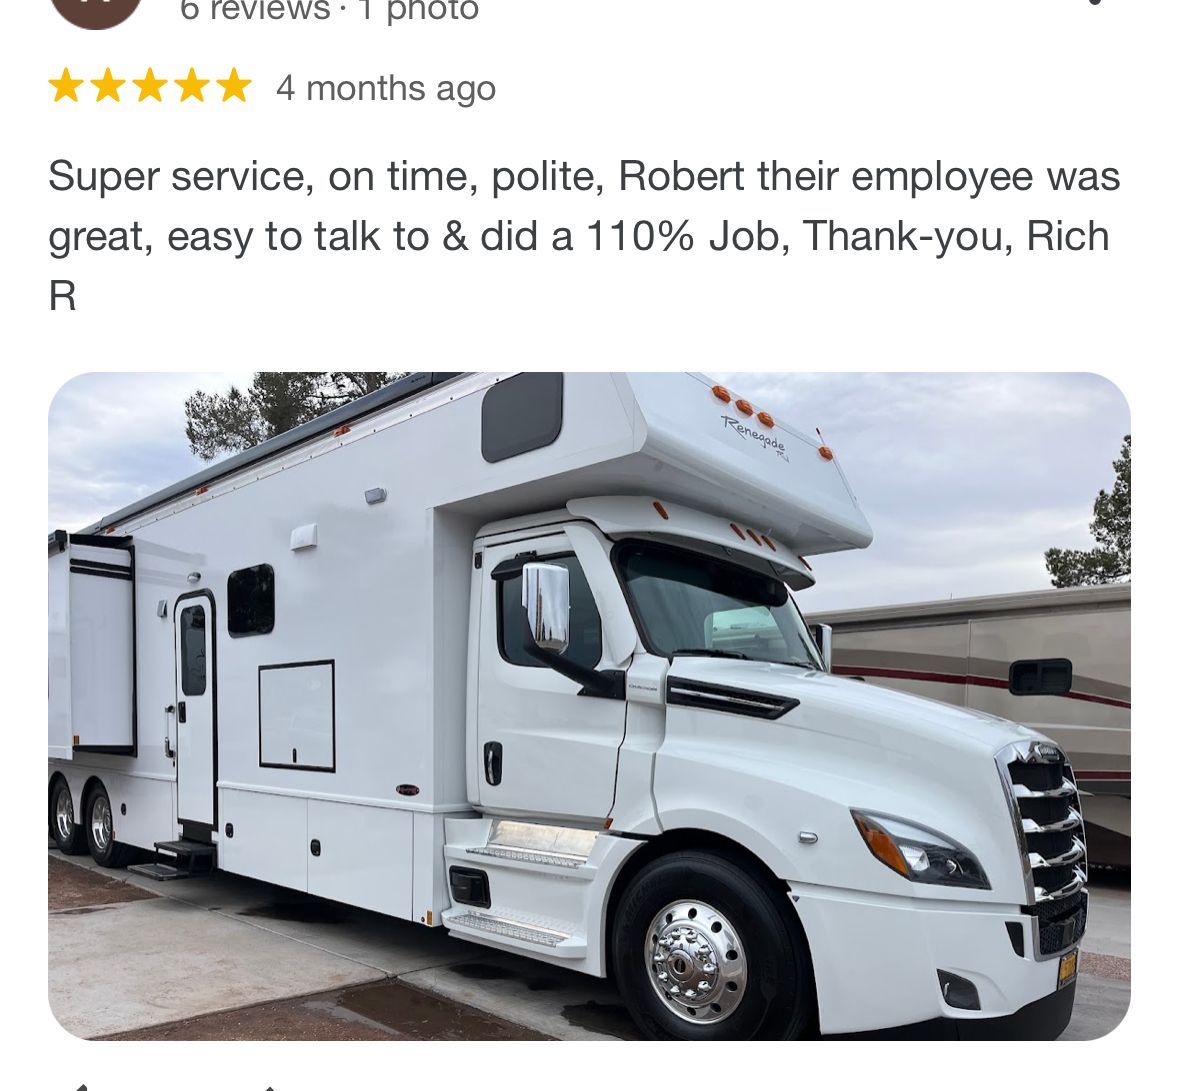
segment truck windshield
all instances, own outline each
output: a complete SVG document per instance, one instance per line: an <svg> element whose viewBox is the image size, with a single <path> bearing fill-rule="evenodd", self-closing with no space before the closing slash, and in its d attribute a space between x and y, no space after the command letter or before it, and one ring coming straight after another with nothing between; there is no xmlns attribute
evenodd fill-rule
<svg viewBox="0 0 1179 1091"><path fill-rule="evenodd" d="M614 559L648 651L670 658L678 654L729 656L821 669L819 656L805 624L782 581L741 566L682 548L631 540L618 545Z"/></svg>

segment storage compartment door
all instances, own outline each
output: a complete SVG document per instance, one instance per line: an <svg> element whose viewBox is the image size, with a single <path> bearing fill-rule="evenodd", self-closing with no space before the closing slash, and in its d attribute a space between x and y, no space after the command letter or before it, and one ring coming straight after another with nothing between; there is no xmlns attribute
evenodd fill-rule
<svg viewBox="0 0 1179 1091"><path fill-rule="evenodd" d="M413 838L413 813L408 811L324 801L308 800L307 825L308 845L307 888L310 893L404 919L412 918Z"/></svg>

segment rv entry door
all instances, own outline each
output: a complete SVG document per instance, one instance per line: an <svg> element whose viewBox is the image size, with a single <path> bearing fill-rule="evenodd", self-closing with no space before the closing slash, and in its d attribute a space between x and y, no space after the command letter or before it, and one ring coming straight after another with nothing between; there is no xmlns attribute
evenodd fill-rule
<svg viewBox="0 0 1179 1091"><path fill-rule="evenodd" d="M211 831L215 826L215 616L213 597L206 591L180 596L174 610L176 685L175 723L177 772L177 810L180 823L188 827L187 834L192 835L192 827Z"/></svg>

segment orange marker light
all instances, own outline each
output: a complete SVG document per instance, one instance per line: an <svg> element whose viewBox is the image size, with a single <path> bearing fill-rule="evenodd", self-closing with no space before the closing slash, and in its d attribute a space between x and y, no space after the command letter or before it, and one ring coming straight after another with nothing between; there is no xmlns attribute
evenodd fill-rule
<svg viewBox="0 0 1179 1091"><path fill-rule="evenodd" d="M769 413L764 411L758 413L758 421L766 427L771 429L775 427L775 418Z"/></svg>
<svg viewBox="0 0 1179 1091"><path fill-rule="evenodd" d="M752 406L746 399L739 399L735 404L738 411L747 416L752 416L754 411Z"/></svg>
<svg viewBox="0 0 1179 1091"><path fill-rule="evenodd" d="M730 523L730 527L737 535L741 540L745 541L745 535L741 528L734 523Z"/></svg>
<svg viewBox="0 0 1179 1091"><path fill-rule="evenodd" d="M858 829L871 852L881 862L903 876L908 877L909 872L902 853L892 838L884 829L863 815L855 814L854 819Z"/></svg>
<svg viewBox="0 0 1179 1091"><path fill-rule="evenodd" d="M205 494L209 492L209 486L201 486L196 489L194 494L199 496Z"/></svg>
<svg viewBox="0 0 1179 1091"><path fill-rule="evenodd" d="M334 437L340 437L349 433L351 430L350 426L345 424L337 428L334 433Z"/></svg>
<svg viewBox="0 0 1179 1091"><path fill-rule="evenodd" d="M653 505L658 514L665 520L669 520L669 515L666 509L662 503L656 500Z"/></svg>
<svg viewBox="0 0 1179 1091"><path fill-rule="evenodd" d="M777 552L777 549L773 542L767 536L763 534L762 536L762 540L773 552Z"/></svg>
<svg viewBox="0 0 1179 1091"><path fill-rule="evenodd" d="M823 446L818 449L818 453L825 461L833 461L835 457L834 453L830 447Z"/></svg>
<svg viewBox="0 0 1179 1091"><path fill-rule="evenodd" d="M761 546L761 541L758 535L751 529L746 528L746 532L748 537L757 545Z"/></svg>
<svg viewBox="0 0 1179 1091"><path fill-rule="evenodd" d="M714 396L726 404L731 402L732 398L731 394L725 387L715 384L712 388L712 392Z"/></svg>

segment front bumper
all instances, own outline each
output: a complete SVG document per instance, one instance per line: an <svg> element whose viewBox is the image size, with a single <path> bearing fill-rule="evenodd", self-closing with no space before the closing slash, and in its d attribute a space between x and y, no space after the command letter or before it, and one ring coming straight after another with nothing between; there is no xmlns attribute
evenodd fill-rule
<svg viewBox="0 0 1179 1091"><path fill-rule="evenodd" d="M1068 1025L1076 987L1057 988L1059 956L1037 960L1030 933L1030 920L1017 906L873 895L792 884L791 894L808 939L815 975L821 1034L837 1036L892 1030L887 1036L943 1038L1056 1038ZM977 988L980 1009L972 1011L952 1007L943 998L938 980L939 970L965 978ZM1017 954L1006 925L1011 921L1024 930L1024 955Z"/></svg>
<svg viewBox="0 0 1179 1091"><path fill-rule="evenodd" d="M1076 988L1075 982L1027 1005L1011 1015L979 1019L943 1018L891 1028L854 1034L839 1034L827 1036L834 1039L855 1040L931 1040L1039 1041L1054 1040L1062 1034L1071 1020Z"/></svg>

